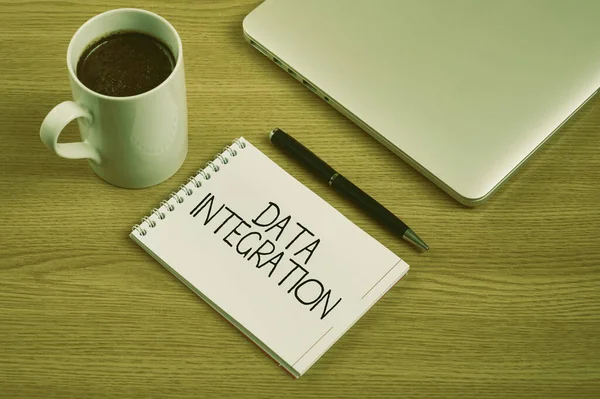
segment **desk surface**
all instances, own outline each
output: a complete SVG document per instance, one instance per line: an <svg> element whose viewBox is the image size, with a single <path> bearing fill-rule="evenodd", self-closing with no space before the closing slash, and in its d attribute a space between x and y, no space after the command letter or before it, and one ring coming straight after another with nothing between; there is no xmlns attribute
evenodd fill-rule
<svg viewBox="0 0 600 399"><path fill-rule="evenodd" d="M592 102L535 156L486 205L472 210L461 206L245 43L241 30L242 19L257 3L243 0L183 2L134 1L127 4L156 11L171 21L181 34L185 49L189 112L190 149L186 162L174 177L156 187L135 191L118 189L99 180L84 161L69 161L53 155L39 140L39 126L46 113L57 103L70 97L65 61L67 42L78 27L96 13L120 6L120 2L108 0L95 7L82 2L20 2L0 0L0 127L1 131L0 184L0 397L208 397L240 395L248 397L454 397L597 397L600 387L600 98ZM267 155L411 265L411 272L337 343L303 378L294 381L127 237L131 226L239 133L246 136ZM395 238L268 144L267 132L276 125L287 130L404 219L430 244L432 251L422 254ZM76 140L78 132L70 125L63 140Z"/></svg>

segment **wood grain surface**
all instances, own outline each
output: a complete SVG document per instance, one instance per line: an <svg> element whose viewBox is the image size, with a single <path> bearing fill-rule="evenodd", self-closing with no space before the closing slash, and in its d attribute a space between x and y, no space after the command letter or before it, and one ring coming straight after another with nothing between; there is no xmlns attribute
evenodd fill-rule
<svg viewBox="0 0 600 399"><path fill-rule="evenodd" d="M0 1L0 285L0 398L96 397L210 398L215 397L316 398L433 397L562 397L567 398L600 397L600 97L590 103L485 205L471 210L460 205L248 45L241 33L242 18L257 5L257 1L105 1L92 5L84 1ZM128 238L131 227L237 135L243 135L286 170L410 264L412 270L302 378L295 381ZM188 93L190 146L187 161L176 175L160 185L144 190L120 190L98 179L84 161L60 159L42 145L38 126L52 106L70 97L65 58L68 42L77 28L96 13L124 6L147 8L172 21L183 39ZM276 125L291 133L413 226L433 250L421 254L390 234L270 145L266 133ZM69 126L61 141L74 141L79 136L75 126Z"/></svg>

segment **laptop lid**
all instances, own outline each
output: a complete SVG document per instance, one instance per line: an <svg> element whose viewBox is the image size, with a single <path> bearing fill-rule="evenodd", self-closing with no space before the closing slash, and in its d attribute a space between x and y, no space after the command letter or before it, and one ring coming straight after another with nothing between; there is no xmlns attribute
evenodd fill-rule
<svg viewBox="0 0 600 399"><path fill-rule="evenodd" d="M600 85L600 0L515 0L493 1L471 0L267 0L246 17L243 24L245 36L260 50L397 154L462 203L472 205L483 202L580 107L596 93Z"/></svg>

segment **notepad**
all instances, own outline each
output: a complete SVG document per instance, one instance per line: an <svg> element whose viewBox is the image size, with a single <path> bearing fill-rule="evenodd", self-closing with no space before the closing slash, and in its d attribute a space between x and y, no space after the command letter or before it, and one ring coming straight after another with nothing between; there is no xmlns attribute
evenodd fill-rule
<svg viewBox="0 0 600 399"><path fill-rule="evenodd" d="M235 141L187 182L178 192L173 193L132 229L130 237L163 266L294 376L300 377L372 306L408 271L409 267L404 261L358 227L325 201L295 179L242 137Z"/></svg>

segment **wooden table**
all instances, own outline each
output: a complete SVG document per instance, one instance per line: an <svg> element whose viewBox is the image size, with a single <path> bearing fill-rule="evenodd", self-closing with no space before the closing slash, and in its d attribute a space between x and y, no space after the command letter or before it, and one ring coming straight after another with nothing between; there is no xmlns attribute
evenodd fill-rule
<svg viewBox="0 0 600 399"><path fill-rule="evenodd" d="M70 97L65 58L68 41L78 27L95 14L123 4L107 0L96 6L81 2L24 2L0 0L0 132L0 397L116 397L201 398L238 396L275 398L370 397L563 397L567 398L600 397L600 98L591 102L484 206L472 210L461 206L247 44L242 37L241 20L258 2L249 0L199 1L131 1L127 5L150 9L169 19L181 34L185 50L189 111L190 145L187 162L173 178L153 188L134 191L115 188L98 179L84 161L70 161L55 156L40 143L39 126L46 113L57 103ZM338 342L305 376L296 382L128 238L131 226L237 135L245 135L268 156L413 266L409 274ZM420 253L387 232L267 143L267 132L276 125L287 130L404 219L433 247L429 253ZM71 125L61 140L77 140L78 131Z"/></svg>

